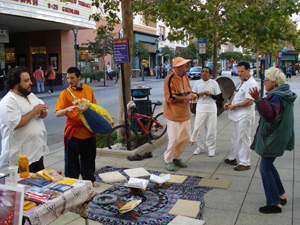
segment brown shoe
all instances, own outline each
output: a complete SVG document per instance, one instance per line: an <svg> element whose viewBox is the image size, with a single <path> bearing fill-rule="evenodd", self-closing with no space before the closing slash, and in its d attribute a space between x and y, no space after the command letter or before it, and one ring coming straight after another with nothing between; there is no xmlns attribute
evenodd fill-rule
<svg viewBox="0 0 300 225"><path fill-rule="evenodd" d="M224 162L231 165L237 165L237 160L235 159L233 160L225 159Z"/></svg>
<svg viewBox="0 0 300 225"><path fill-rule="evenodd" d="M239 165L235 167L234 170L237 171L242 171L249 170L252 168L249 166Z"/></svg>

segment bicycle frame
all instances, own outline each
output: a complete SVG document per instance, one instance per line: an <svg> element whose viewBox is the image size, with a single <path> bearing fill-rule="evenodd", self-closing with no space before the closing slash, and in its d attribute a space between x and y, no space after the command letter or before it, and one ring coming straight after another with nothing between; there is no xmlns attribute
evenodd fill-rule
<svg viewBox="0 0 300 225"><path fill-rule="evenodd" d="M151 115L149 116L137 113L134 112L132 118L133 119L135 119L140 127L141 127L144 133L147 134L154 132L163 128L163 126L157 121L153 118L153 115ZM152 122L152 121L158 125L159 125L159 127L155 129L151 130L153 129L150 130L150 126ZM148 122L146 128L145 127L143 123L141 122L140 118L148 119Z"/></svg>

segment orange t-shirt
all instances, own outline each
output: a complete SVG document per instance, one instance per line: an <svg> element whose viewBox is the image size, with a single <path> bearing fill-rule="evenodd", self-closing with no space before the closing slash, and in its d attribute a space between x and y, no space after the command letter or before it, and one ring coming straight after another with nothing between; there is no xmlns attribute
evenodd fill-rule
<svg viewBox="0 0 300 225"><path fill-rule="evenodd" d="M177 96L185 96L189 95L192 91L189 81L189 78L185 75L182 77L178 76L175 72L171 72L165 79L164 84L164 90L165 102L163 115L169 120L177 122L180 122L185 121L190 119L190 113L191 115L189 104L189 100L181 101L176 102L175 100Z"/></svg>
<svg viewBox="0 0 300 225"><path fill-rule="evenodd" d="M82 85L83 89L84 90L73 90L72 88L68 87L68 88L73 94L76 98L76 99L71 95L69 91L66 89L62 91L56 104L56 108L55 111L56 111L67 108L68 106L79 105L74 102L74 100L80 101L79 102L79 103L84 102L83 99L85 99L94 104L97 104L96 100L91 87L86 85ZM85 139L89 138L93 136L93 133L89 131L86 127L80 127L76 129L73 135L73 136L79 139ZM70 118L77 121L81 121L78 110L76 107L75 109L65 115L68 118Z"/></svg>
<svg viewBox="0 0 300 225"><path fill-rule="evenodd" d="M55 79L56 76L55 71L56 70L52 70L50 74L49 75L49 71L48 70L46 74L49 76L46 78L51 79Z"/></svg>

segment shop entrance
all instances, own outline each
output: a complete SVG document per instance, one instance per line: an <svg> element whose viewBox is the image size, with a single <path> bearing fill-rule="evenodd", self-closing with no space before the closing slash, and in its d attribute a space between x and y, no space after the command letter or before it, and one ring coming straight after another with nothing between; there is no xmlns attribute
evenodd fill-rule
<svg viewBox="0 0 300 225"><path fill-rule="evenodd" d="M33 72L40 66L42 66L42 70L45 71L47 69L46 66L46 54L34 54L33 57L32 64L33 62L32 66L32 70Z"/></svg>

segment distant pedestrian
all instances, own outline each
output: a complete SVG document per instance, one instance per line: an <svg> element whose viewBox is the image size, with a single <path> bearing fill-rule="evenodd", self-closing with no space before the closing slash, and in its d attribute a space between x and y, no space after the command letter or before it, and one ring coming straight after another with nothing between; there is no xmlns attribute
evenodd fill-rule
<svg viewBox="0 0 300 225"><path fill-rule="evenodd" d="M285 65L282 65L282 71L286 76L286 69Z"/></svg>
<svg viewBox="0 0 300 225"><path fill-rule="evenodd" d="M4 86L5 82L5 75L4 70L1 69L1 65L0 68L0 91L4 91L4 90L5 84Z"/></svg>
<svg viewBox="0 0 300 225"><path fill-rule="evenodd" d="M10 71L12 68L13 67L9 64L8 63L6 71L6 75L8 75Z"/></svg>
<svg viewBox="0 0 300 225"><path fill-rule="evenodd" d="M251 143L251 126L255 120L255 115L254 100L249 93L250 88L258 87L257 83L254 78L250 74L250 66L248 62L242 61L238 63L238 75L241 81L238 85L237 89L228 102L224 104L224 108L229 110L228 114L228 118L233 121L232 135L231 140L233 146L229 154L228 158L223 161L226 163L232 165L237 165L233 170L240 171L251 170L250 163L250 149L249 147ZM239 161L239 165L236 164L238 163L237 158Z"/></svg>
<svg viewBox="0 0 300 225"><path fill-rule="evenodd" d="M292 65L289 65L287 68L286 77L286 81L291 81L292 73Z"/></svg>
<svg viewBox="0 0 300 225"><path fill-rule="evenodd" d="M281 207L287 203L287 199L284 188L277 170L274 164L275 158L282 156L286 150L293 151L295 146L294 127L294 103L297 97L297 95L290 90L290 86L285 83L285 75L278 69L273 67L265 71L265 78L264 83L267 95L264 99L260 98L260 91L256 88L251 88L249 93L255 101L256 107L260 115L259 125L252 144L251 149L255 150L257 154L261 156L260 165L260 171L266 198L267 205L259 208L259 212L267 214L272 213L281 213L282 211Z"/></svg>
<svg viewBox="0 0 300 225"><path fill-rule="evenodd" d="M159 76L161 80L163 77L163 68L162 64L160 64L159 69Z"/></svg>
<svg viewBox="0 0 300 225"><path fill-rule="evenodd" d="M187 166L182 160L181 156L186 148L188 144L190 137L190 118L191 114L189 106L189 101L195 99L196 95L192 91L188 77L184 74L188 66L187 63L191 61L191 60L180 57L176 57L173 61L174 71L165 77L164 87L165 105L163 114L167 120L167 124L168 144L167 149L164 154L165 168L169 171L175 171L174 164L181 168L186 168Z"/></svg>
<svg viewBox="0 0 300 225"><path fill-rule="evenodd" d="M111 67L110 64L110 62L108 62L107 66L106 70L107 68L107 72L109 76L110 81L111 80L113 80Z"/></svg>
<svg viewBox="0 0 300 225"><path fill-rule="evenodd" d="M166 60L163 65L163 78L165 78L169 72L170 68L170 66Z"/></svg>
<svg viewBox="0 0 300 225"><path fill-rule="evenodd" d="M35 70L33 74L36 81L37 89L38 93L42 93L46 92L44 90L44 72L42 71L42 67L40 66L39 65L38 69Z"/></svg>
<svg viewBox="0 0 300 225"><path fill-rule="evenodd" d="M296 63L295 67L296 73L299 73L300 67L299 68L299 63Z"/></svg>
<svg viewBox="0 0 300 225"><path fill-rule="evenodd" d="M48 93L51 94L54 92L53 88L55 79L56 77L55 70L51 67L53 66L49 66L47 71L46 74L47 79L50 87L49 88Z"/></svg>

